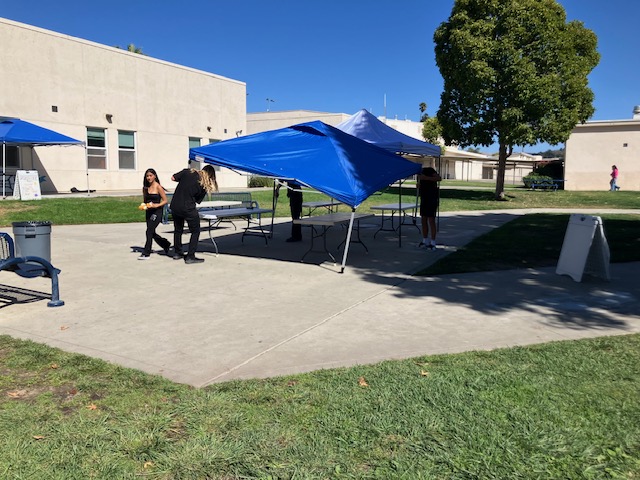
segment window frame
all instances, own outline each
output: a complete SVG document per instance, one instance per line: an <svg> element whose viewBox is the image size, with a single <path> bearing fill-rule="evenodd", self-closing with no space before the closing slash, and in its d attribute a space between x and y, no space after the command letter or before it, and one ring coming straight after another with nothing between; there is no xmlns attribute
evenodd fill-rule
<svg viewBox="0 0 640 480"><path fill-rule="evenodd" d="M88 170L93 170L104 171L108 170L109 163L108 146L108 130L101 127L88 127L86 129L87 144L86 142L86 164ZM96 132L101 131L103 134L103 140L104 146L91 145L92 140L95 142L96 138L90 139L89 132L92 130ZM93 158L104 158L104 167L99 167L91 166L90 161ZM97 151L102 151L101 155L90 154L92 150Z"/></svg>
<svg viewBox="0 0 640 480"><path fill-rule="evenodd" d="M127 130L117 130L118 136L118 170L136 171L137 166L137 135L135 131ZM131 134L132 142L134 147L123 146L120 138L122 134ZM126 156L131 153L133 154L133 161L131 166L122 167L123 158L123 154L127 154L124 159L124 160L128 160Z"/></svg>

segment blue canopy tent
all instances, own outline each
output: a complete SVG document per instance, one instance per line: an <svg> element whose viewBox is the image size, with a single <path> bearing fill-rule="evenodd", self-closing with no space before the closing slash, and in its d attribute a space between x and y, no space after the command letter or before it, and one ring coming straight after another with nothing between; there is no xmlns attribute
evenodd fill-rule
<svg viewBox="0 0 640 480"><path fill-rule="evenodd" d="M441 155L440 147L417 139L404 134L388 126L366 110L362 109L345 121L337 125L337 128L358 138L373 144L390 152L398 154L437 157Z"/></svg>
<svg viewBox="0 0 640 480"><path fill-rule="evenodd" d="M288 180L293 180L317 190L350 206L352 210L342 266L344 270L353 223L355 209L369 196L399 179L414 175L420 171L420 165L379 148L320 121L314 121L285 128L232 139L190 149L189 158L193 160L200 156L207 163L253 174Z"/></svg>
<svg viewBox="0 0 640 480"><path fill-rule="evenodd" d="M385 124L365 109L362 109L348 119L337 125L337 128L358 138L395 154L409 156L410 158L417 157L440 157L441 153L440 147L417 139L404 134ZM399 195L399 209L402 202L402 182L400 182ZM399 225L400 230L398 237L400 247L402 240L402 221ZM416 210L418 202L418 193L416 190Z"/></svg>
<svg viewBox="0 0 640 480"><path fill-rule="evenodd" d="M61 145L84 145L84 142L72 138L49 129L38 126L29 122L14 118L5 118L0 123L0 140L2 144L3 161L2 168L2 197L6 199L5 192L6 158L6 146L28 146L33 147L38 146Z"/></svg>

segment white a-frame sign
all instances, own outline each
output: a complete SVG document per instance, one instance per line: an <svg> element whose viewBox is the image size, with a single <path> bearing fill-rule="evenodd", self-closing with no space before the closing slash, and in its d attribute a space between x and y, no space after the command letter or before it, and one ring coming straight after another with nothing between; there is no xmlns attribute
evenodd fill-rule
<svg viewBox="0 0 640 480"><path fill-rule="evenodd" d="M41 192L38 171L34 170L18 170L16 173L14 188L13 193L14 199L29 200L41 200Z"/></svg>
<svg viewBox="0 0 640 480"><path fill-rule="evenodd" d="M555 273L569 275L575 282L580 282L584 273L608 280L610 279L609 267L610 259L610 250L604 234L602 221L600 217L580 214L572 214L566 231L561 252Z"/></svg>

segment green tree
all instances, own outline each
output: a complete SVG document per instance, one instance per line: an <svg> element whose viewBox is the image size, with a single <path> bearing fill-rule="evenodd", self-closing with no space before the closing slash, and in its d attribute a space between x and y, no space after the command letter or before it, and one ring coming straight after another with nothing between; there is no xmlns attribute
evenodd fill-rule
<svg viewBox="0 0 640 480"><path fill-rule="evenodd" d="M429 116L426 112L427 108L427 106L425 102L421 102L419 105L419 109L421 113L420 122L424 122Z"/></svg>
<svg viewBox="0 0 640 480"><path fill-rule="evenodd" d="M140 54L141 55L145 55L145 54L142 49L142 47L138 47L131 43L127 45L127 51L134 53ZM115 48L122 49L120 48L123 48L118 45L116 45Z"/></svg>
<svg viewBox="0 0 640 480"><path fill-rule="evenodd" d="M554 0L456 0L448 21L442 23L434 34L436 61L444 80L444 88L437 116L442 126L445 144L456 143L461 146L499 144L499 164L495 192L496 198L503 199L506 160L516 145L533 145L541 141L555 145L565 141L577 123L584 123L593 113L593 93L588 86L587 76L599 62L596 35L579 21L566 22L565 10Z"/></svg>
<svg viewBox="0 0 640 480"><path fill-rule="evenodd" d="M422 130L422 135L425 140L433 144L442 145L442 128L439 122L437 117L428 117L422 121L423 125Z"/></svg>

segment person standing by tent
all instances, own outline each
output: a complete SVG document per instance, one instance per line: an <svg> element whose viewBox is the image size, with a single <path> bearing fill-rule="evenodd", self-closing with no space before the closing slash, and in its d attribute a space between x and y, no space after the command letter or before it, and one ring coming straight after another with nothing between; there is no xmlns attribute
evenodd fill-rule
<svg viewBox="0 0 640 480"><path fill-rule="evenodd" d="M422 169L421 173L418 177L418 183L420 198L421 199L420 210L423 238L419 245L420 248L426 248L432 250L436 248L436 237L437 231L436 216L439 205L439 187L438 182L441 181L441 177L433 167L427 167Z"/></svg>
<svg viewBox="0 0 640 480"><path fill-rule="evenodd" d="M206 165L202 170L184 169L172 176L172 180L178 182L170 206L173 218L174 228L174 260L184 259L185 264L203 263L205 259L195 258L200 232L200 219L195 205L201 203L207 193L218 190L215 171L212 165ZM182 238L185 220L191 233L187 255L183 254Z"/></svg>
<svg viewBox="0 0 640 480"><path fill-rule="evenodd" d="M303 196L300 184L294 180L286 180L287 188L287 195L289 199L290 209L292 219L291 236L285 242L298 242L302 240L302 226L293 221L301 218L302 210ZM279 180L276 189L276 198L279 194L279 191L282 184Z"/></svg>
<svg viewBox="0 0 640 480"><path fill-rule="evenodd" d="M150 258L152 244L154 239L157 242L168 256L171 243L167 240L156 233L156 229L162 218L163 207L167 204L167 199L164 187L160 184L157 173L153 168L149 168L145 172L142 191L143 195L143 203L145 207L146 223L146 241L143 251L138 260L146 260Z"/></svg>
<svg viewBox="0 0 640 480"><path fill-rule="evenodd" d="M617 185L618 173L619 175L618 169L616 165L612 165L612 170L610 174L611 178L610 183L610 191L616 191L620 189L621 188Z"/></svg>

